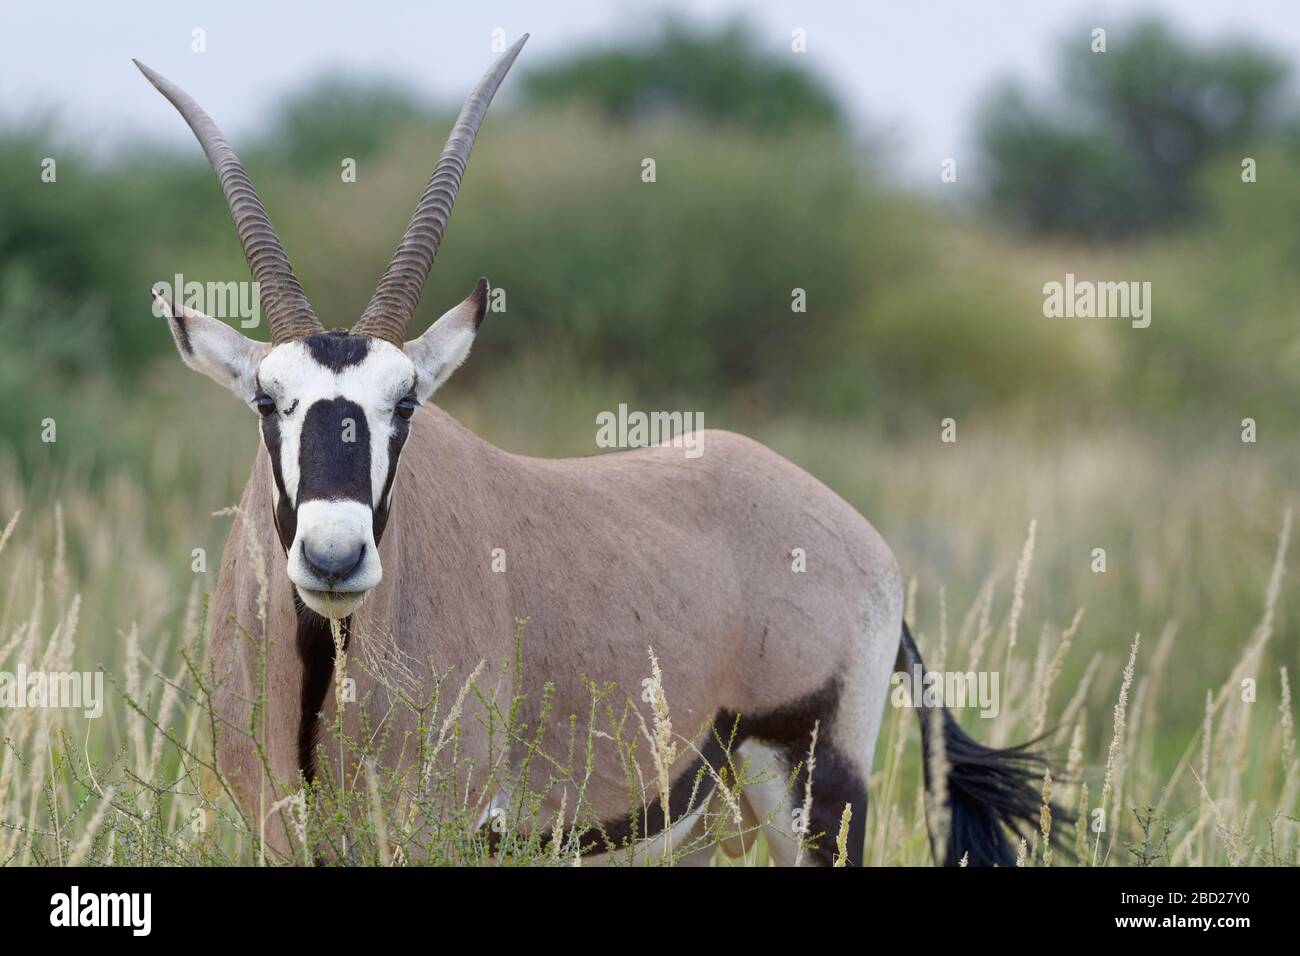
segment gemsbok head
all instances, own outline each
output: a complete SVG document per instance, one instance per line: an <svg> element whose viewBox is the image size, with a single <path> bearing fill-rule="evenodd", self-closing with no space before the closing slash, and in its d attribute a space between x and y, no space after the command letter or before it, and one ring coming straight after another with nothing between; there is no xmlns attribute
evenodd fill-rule
<svg viewBox="0 0 1300 956"><path fill-rule="evenodd" d="M260 416L261 442L226 545L211 605L208 651L218 723L217 762L246 808L269 807L316 779L326 713L342 713L342 738L328 753L344 761L342 740L375 740L396 765L409 767L420 722L372 668L349 672L356 695L336 700L336 632L348 652L372 661L431 662L440 673L474 674L479 663L512 660L516 621L528 618L517 685L505 688L544 751L564 753L571 716L588 711L591 681L612 683L630 694L642 686L653 647L676 729L688 742L666 781L638 750L636 776L648 782L643 811L629 816L628 767L618 750L599 738L583 781L560 781L543 799L539 819L565 814L585 853L596 857L629 845L634 853L665 854L697 832L719 776L700 772L731 757L759 769L740 797L746 818L763 824L776 861L829 863L844 806L852 807L846 856L862 862L871 756L895 670L921 673L921 658L903 622L903 580L889 547L865 518L815 478L765 447L731 432L708 431L707 454L685 455L670 442L579 459L548 460L512 455L476 437L427 400L465 359L486 311L487 281L413 340L404 338L442 239L480 124L526 36L502 55L470 94L371 303L349 331L326 331L316 317L244 169L217 127L188 95L141 64L140 69L185 117L217 174L270 325L270 343L251 341L223 322L158 297L183 361L230 390ZM926 783L948 801L930 836L936 858L950 864L1014 863L1007 831L1038 821L1037 757L1022 749L989 750L966 735L949 712L917 700L927 756L942 737L946 780ZM490 750L485 722L466 720L459 742L464 796L485 820L509 795L484 758ZM267 831L274 848L289 854L294 839L287 824ZM802 814L808 773L813 771L811 816ZM816 732L815 771L804 761ZM264 739L232 731L257 724Z"/></svg>
<svg viewBox="0 0 1300 956"><path fill-rule="evenodd" d="M387 524L397 466L415 412L466 358L487 306L487 281L481 278L468 298L445 314L417 339L404 339L445 230L471 150L491 100L525 42L526 34L499 58L467 100L406 231L368 306L350 330L326 331L314 313L242 164L210 117L186 93L137 60L137 66L186 119L215 170L259 292L271 339L269 344L248 339L220 320L158 299L185 363L226 387L258 413L274 479L274 522L287 557L288 574L302 602L320 615L344 619L384 577L379 547Z"/></svg>

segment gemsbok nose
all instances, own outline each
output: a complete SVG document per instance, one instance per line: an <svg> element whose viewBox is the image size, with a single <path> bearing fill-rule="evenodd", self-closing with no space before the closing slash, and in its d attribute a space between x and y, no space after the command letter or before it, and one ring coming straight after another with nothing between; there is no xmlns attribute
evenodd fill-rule
<svg viewBox="0 0 1300 956"><path fill-rule="evenodd" d="M345 546L328 545L318 550L308 541L304 541L302 547L302 555L309 569L323 581L331 585L345 583L356 571L361 564L365 553L365 543L358 543L354 549L350 549Z"/></svg>

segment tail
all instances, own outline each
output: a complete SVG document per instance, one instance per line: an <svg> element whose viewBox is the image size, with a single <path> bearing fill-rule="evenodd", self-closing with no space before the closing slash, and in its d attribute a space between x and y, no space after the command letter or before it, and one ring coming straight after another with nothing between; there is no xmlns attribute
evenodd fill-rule
<svg viewBox="0 0 1300 956"><path fill-rule="evenodd" d="M948 765L947 786L949 819L946 851L943 855L944 865L957 866L964 860L970 866L1014 866L1017 857L1008 838L1008 831L1017 834L1036 827L1041 809L1041 781L1046 762L1042 756L1028 749L1028 744L999 750L983 746L967 735L945 707L942 711L943 744ZM904 621L895 670L912 673L914 667L925 668L918 649ZM922 740L926 791L932 792L931 763L933 722L928 709L918 701ZM932 850L937 858L933 821L929 821ZM1065 816L1053 806L1053 819Z"/></svg>

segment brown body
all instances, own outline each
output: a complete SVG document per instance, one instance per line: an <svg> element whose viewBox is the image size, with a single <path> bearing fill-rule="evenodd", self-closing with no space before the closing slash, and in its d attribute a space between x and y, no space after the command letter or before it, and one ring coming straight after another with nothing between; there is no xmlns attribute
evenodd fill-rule
<svg viewBox="0 0 1300 956"><path fill-rule="evenodd" d="M677 732L693 738L717 712L758 716L809 698L838 679L838 698L820 718L823 746L835 748L865 780L901 626L902 585L893 555L868 522L817 480L761 445L729 432L706 432L703 456L688 460L680 448L657 447L580 459L546 460L510 455L477 438L439 409L428 404L416 414L395 485L392 521L379 549L388 574L351 620L350 658L398 648L406 658L464 678L483 660L493 672L512 655L516 618L526 618L522 693L535 708L547 680L555 684L553 752L563 753L568 715L584 718L591 700L579 677L617 682L619 698L638 699L652 647L663 666L663 684ZM297 788L299 776L297 741L304 662L295 641L296 616L280 544L271 525L271 468L262 449L225 551L212 617L211 655L223 688L217 706L235 727L248 727L249 701L256 697L256 644L240 636L230 617L256 635L259 586L247 537L254 529L269 570L267 753L277 781L271 800ZM358 666L350 669L357 682L357 703L345 719L355 733L364 707L369 727L396 721L392 742L414 730L414 716ZM631 794L614 745L607 744L588 795L600 820L625 816ZM259 762L249 740L229 733L217 756L249 806L255 806ZM466 750L486 745L468 719ZM494 572L492 554L503 548L507 570ZM806 554L806 571L794 571L796 548ZM334 714L332 691L323 710Z"/></svg>
<svg viewBox="0 0 1300 956"><path fill-rule="evenodd" d="M551 461L516 457L482 442L426 401L466 357L487 309L487 281L412 341L404 338L443 235L474 140L494 94L527 38L526 33L496 60L467 99L401 241L366 310L350 331L326 332L313 311L243 167L216 125L189 95L142 64L136 64L188 122L218 177L268 320L271 344L249 340L223 322L154 292L184 362L229 390L261 415L263 440L227 544L211 617L210 663L215 676L219 764L276 849L290 850L287 828L266 819L266 809L315 777L322 742L347 765L349 740L400 769L417 755L417 719L408 701L426 699L434 672L462 685L482 662L493 670L513 657L516 620L526 618L521 687L506 687L504 700L524 699L522 718L552 756L567 756L569 716L582 721L592 702L584 676L639 706L651 648L659 658L674 731L688 742L667 783L673 830L699 825L694 781L700 761L718 770L726 756L707 728L712 719L743 767L748 818L763 821L777 862L805 859L803 835L824 834L809 856L825 863L845 805L852 807L846 859L857 864L863 857L868 773L893 666L920 670L920 656L902 621L903 588L894 558L869 523L819 481L760 445L727 432L706 432L702 457L668 446L576 460ZM945 762L948 832L934 837L937 857L977 865L1015 862L1003 826L1038 820L1037 762L1022 750L990 751L966 736L950 714L921 720L925 752L942 736ZM572 781L548 790L541 809L546 819L562 803L571 822L600 824L604 848L645 836L666 823L651 798L636 828L626 821L633 794L617 744L597 736L594 771L580 799ZM484 767L490 740L477 714L461 720L465 796L484 817L503 793ZM342 694L344 742L321 740L322 715L334 715L334 646L326 616L343 626L355 695ZM802 814L809 767L794 779L816 733L812 816ZM652 797L658 783L645 747L637 748L635 769ZM553 685L553 706L544 720L539 705ZM546 775L535 766L527 781L534 791Z"/></svg>

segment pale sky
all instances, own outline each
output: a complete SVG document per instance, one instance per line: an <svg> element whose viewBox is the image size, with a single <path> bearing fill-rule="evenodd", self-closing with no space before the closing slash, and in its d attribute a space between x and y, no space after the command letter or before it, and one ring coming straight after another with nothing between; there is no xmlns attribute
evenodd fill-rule
<svg viewBox="0 0 1300 956"><path fill-rule="evenodd" d="M0 0L0 117L13 118L37 107L54 107L66 121L86 131L87 142L102 150L134 135L183 146L190 135L129 62L136 56L188 90L207 108L239 149L240 132L256 127L279 96L327 70L389 75L426 96L457 103L492 58L492 30L501 28L512 41L523 30L532 33L520 63L542 63L580 44L637 35L651 28L665 10L711 25L742 11L769 48L789 54L791 31L801 27L807 34L806 64L829 81L859 128L888 134L888 171L911 183L937 183L941 159L968 154L973 109L993 80L1011 73L1040 83L1048 78L1057 37L1079 24L1119 29L1135 12L1162 11L1194 37L1237 35L1261 39L1286 58L1300 61L1300 14L1293 0L1114 0L1092 4L1075 0L940 0L898 3L840 0L666 0L653 9L624 0L517 0L465 3L323 0L295 4L243 0L113 3ZM191 30L206 29L207 53L191 52Z"/></svg>

